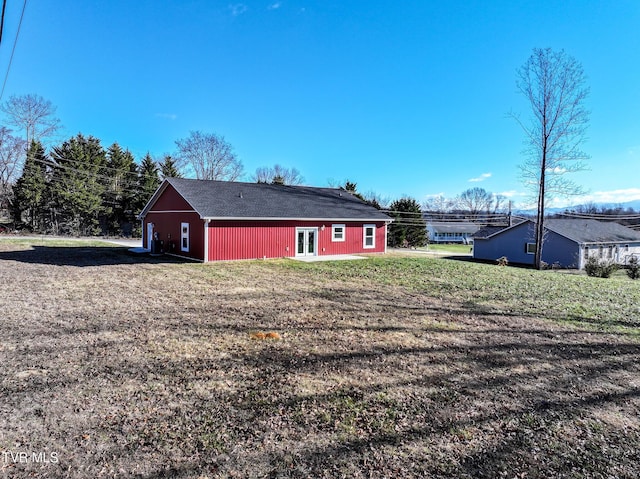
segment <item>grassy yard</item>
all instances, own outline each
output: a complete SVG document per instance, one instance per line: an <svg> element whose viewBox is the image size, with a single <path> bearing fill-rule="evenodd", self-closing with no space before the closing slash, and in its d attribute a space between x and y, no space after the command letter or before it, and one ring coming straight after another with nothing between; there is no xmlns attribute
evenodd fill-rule
<svg viewBox="0 0 640 479"><path fill-rule="evenodd" d="M471 246L462 244L430 244L425 248L420 248L423 250L438 252L456 254L461 254L465 255L467 254L471 254Z"/></svg>
<svg viewBox="0 0 640 479"><path fill-rule="evenodd" d="M79 243L15 242L0 240L2 336L0 358L4 373L0 385L0 465L7 477L270 478L284 477L583 478L640 478L640 284L621 276L608 280L435 258L379 257L353 262L302 263L286 260L199 264L131 255L124 249ZM277 332L282 339L253 339L257 332Z"/></svg>

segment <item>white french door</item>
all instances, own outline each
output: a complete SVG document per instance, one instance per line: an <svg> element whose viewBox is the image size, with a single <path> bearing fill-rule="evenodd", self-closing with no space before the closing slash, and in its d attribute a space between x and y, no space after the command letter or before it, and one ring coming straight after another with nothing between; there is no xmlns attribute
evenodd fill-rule
<svg viewBox="0 0 640 479"><path fill-rule="evenodd" d="M318 228L296 228L296 256L315 256L317 251L317 236Z"/></svg>

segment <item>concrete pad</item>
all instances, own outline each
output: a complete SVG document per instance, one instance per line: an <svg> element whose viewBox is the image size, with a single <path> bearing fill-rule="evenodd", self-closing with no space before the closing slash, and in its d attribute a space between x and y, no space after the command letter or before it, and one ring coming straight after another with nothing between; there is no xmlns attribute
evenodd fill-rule
<svg viewBox="0 0 640 479"><path fill-rule="evenodd" d="M292 257L292 259L304 262L310 262L331 261L354 260L361 260L367 258L363 256L347 255L324 255L322 256L308 256Z"/></svg>
<svg viewBox="0 0 640 479"><path fill-rule="evenodd" d="M127 246L131 248L142 247L142 240L140 239L103 239L101 240L107 242L121 246Z"/></svg>

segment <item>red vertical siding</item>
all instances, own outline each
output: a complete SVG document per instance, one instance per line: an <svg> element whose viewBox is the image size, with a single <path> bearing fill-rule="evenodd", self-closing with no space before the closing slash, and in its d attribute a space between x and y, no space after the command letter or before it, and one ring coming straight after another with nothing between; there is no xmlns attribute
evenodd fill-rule
<svg viewBox="0 0 640 479"><path fill-rule="evenodd" d="M332 242L332 223L326 222L286 221L213 221L209 224L208 233L208 261L225 260L288 257L296 256L296 227L314 227L318 229L317 255L326 255L365 253L376 253L385 251L385 222L376 223L376 235L375 248L363 248L364 232L364 223L339 223L346 225L344 242Z"/></svg>
<svg viewBox="0 0 640 479"><path fill-rule="evenodd" d="M160 196L159 196L151 209L153 211L193 211L193 208L189 204L171 185L167 185L167 186Z"/></svg>
<svg viewBox="0 0 640 479"><path fill-rule="evenodd" d="M158 233L158 238L164 242L164 252L178 255L199 260L204 260L204 223L195 212L155 212L151 211L145 217L143 226L144 244L146 248L146 243L147 223L154 223L154 233ZM189 223L189 252L181 251L181 222Z"/></svg>

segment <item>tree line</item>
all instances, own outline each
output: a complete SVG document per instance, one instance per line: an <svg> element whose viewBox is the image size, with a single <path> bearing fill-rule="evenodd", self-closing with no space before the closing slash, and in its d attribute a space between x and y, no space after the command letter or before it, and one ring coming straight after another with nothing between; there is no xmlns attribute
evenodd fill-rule
<svg viewBox="0 0 640 479"><path fill-rule="evenodd" d="M132 153L115 143L105 150L97 138L78 134L47 152L40 141L33 140L28 148L22 173L14 185L10 210L15 224L32 232L66 235L93 235L97 234L135 236L140 234L140 228L136 216L165 177L179 176L174 160L168 155L158 164L147 154L138 165Z"/></svg>
<svg viewBox="0 0 640 479"><path fill-rule="evenodd" d="M175 154L165 154L161 160L156 160L148 153L137 162L131 152L115 143L105 149L98 138L79 134L56 145L61 123L51 102L37 95L11 96L0 108L4 116L0 131L0 228L2 222L11 221L15 229L41 233L80 235L140 235L140 229L136 217L164 178L189 176L199 179L234 181L244 176L244 168L229 142L220 134L191 131L188 137L177 140ZM272 167L259 167L251 178L255 181L282 184L301 184L304 180L298 169L276 165Z"/></svg>

